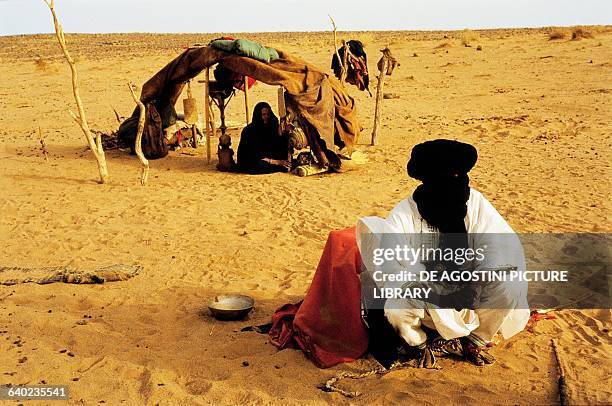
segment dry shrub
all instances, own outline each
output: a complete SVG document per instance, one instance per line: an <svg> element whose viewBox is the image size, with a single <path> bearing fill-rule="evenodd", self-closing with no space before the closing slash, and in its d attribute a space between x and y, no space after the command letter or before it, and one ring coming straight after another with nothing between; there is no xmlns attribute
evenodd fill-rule
<svg viewBox="0 0 612 406"><path fill-rule="evenodd" d="M564 30L560 29L556 29L549 33L549 40L561 40L566 38L567 32Z"/></svg>
<svg viewBox="0 0 612 406"><path fill-rule="evenodd" d="M447 48L451 47L451 44L447 42L443 42L445 43L442 43L436 46L434 49L440 49Z"/></svg>
<svg viewBox="0 0 612 406"><path fill-rule="evenodd" d="M34 62L36 69L43 72L47 71L47 70L49 67L48 63L40 56L38 56L35 60Z"/></svg>
<svg viewBox="0 0 612 406"><path fill-rule="evenodd" d="M472 30L466 29L461 33L460 38L461 44L465 46L465 47L469 47L473 45L471 44L476 41L480 38L478 34Z"/></svg>
<svg viewBox="0 0 612 406"><path fill-rule="evenodd" d="M589 31L581 27L577 27L573 29L572 34L572 40L579 40L584 38L586 39L590 39L594 38L594 35Z"/></svg>

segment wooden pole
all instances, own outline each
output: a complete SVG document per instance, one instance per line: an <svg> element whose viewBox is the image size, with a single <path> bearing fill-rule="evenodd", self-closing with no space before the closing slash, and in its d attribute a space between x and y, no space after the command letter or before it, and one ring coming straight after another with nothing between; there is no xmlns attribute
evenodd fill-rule
<svg viewBox="0 0 612 406"><path fill-rule="evenodd" d="M379 73L377 91L376 98L374 126L373 127L371 143L372 146L376 145L377 141L377 136L378 130L380 123L383 97L384 81L386 75L387 65L388 61L385 55L383 54L381 70Z"/></svg>
<svg viewBox="0 0 612 406"><path fill-rule="evenodd" d="M208 104L210 113L210 132L211 136L207 141L207 150L208 160L210 164L211 151L212 147L210 144L210 139L216 138L216 131L215 118L213 110L213 102L211 97Z"/></svg>
<svg viewBox="0 0 612 406"><path fill-rule="evenodd" d="M278 113L280 118L283 119L285 118L287 114L284 95L284 88L280 85L277 91L278 101Z"/></svg>
<svg viewBox="0 0 612 406"><path fill-rule="evenodd" d="M250 115L249 100L249 96L248 91L249 93L248 84L248 76L244 76L244 86L245 104L246 122L247 126L250 122Z"/></svg>
<svg viewBox="0 0 612 406"><path fill-rule="evenodd" d="M342 72L340 80L342 84L343 83L347 80L346 79L348 72L348 56L350 51L348 46L346 42L344 40L342 41L344 52L342 63Z"/></svg>
<svg viewBox="0 0 612 406"><path fill-rule="evenodd" d="M205 127L206 141L207 159L207 163L210 164L211 160L211 144L210 146L211 139L210 116L210 108L209 87L210 73L210 69L208 66L205 71L205 92L204 97L205 101L204 105L205 113Z"/></svg>

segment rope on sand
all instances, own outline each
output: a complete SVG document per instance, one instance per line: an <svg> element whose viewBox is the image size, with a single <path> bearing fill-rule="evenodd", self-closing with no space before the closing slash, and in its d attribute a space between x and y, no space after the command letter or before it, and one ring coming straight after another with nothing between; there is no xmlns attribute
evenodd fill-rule
<svg viewBox="0 0 612 406"><path fill-rule="evenodd" d="M119 264L100 268L92 271L86 271L77 269L70 266L46 267L40 268L10 267L0 266L0 285L12 285L30 282L40 284L45 284L57 282L80 284L97 284L115 281L124 281L138 275L141 269L140 265L125 265Z"/></svg>
<svg viewBox="0 0 612 406"><path fill-rule="evenodd" d="M348 398L354 398L360 396L363 394L357 391L348 391L340 388L336 385L340 380L345 378L356 379L360 379L375 375L384 375L396 370L404 369L410 367L415 367L414 361L402 362L394 362L389 369L385 369L383 366L379 366L361 373L357 373L346 371L341 372L327 381L327 382L318 386L318 388L326 392L336 392Z"/></svg>
<svg viewBox="0 0 612 406"><path fill-rule="evenodd" d="M557 363L559 376L558 380L559 398L559 404L562 406L568 405L568 399L567 388L563 366L560 359L560 356L555 339L551 339L551 343L553 350L554 355Z"/></svg>

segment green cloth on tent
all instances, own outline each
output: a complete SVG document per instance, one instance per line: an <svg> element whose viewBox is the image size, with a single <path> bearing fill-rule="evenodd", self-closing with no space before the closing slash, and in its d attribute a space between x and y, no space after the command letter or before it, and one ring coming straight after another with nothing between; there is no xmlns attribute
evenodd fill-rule
<svg viewBox="0 0 612 406"><path fill-rule="evenodd" d="M229 40L219 39L211 42L210 45L216 48L224 51L229 52L235 53L235 40Z"/></svg>
<svg viewBox="0 0 612 406"><path fill-rule="evenodd" d="M276 49L264 46L254 41L244 39L232 40L220 40L211 41L210 45L218 49L236 54L240 56L245 56L265 63L269 63L273 60L279 59L279 55Z"/></svg>

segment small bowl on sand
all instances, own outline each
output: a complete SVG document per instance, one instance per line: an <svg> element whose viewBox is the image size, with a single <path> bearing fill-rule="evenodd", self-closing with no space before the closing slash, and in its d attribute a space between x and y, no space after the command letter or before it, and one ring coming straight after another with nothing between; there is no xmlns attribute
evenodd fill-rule
<svg viewBox="0 0 612 406"><path fill-rule="evenodd" d="M253 308L255 303L254 299L245 295L220 295L215 297L215 299L208 306L213 316L219 320L239 320L245 318Z"/></svg>

